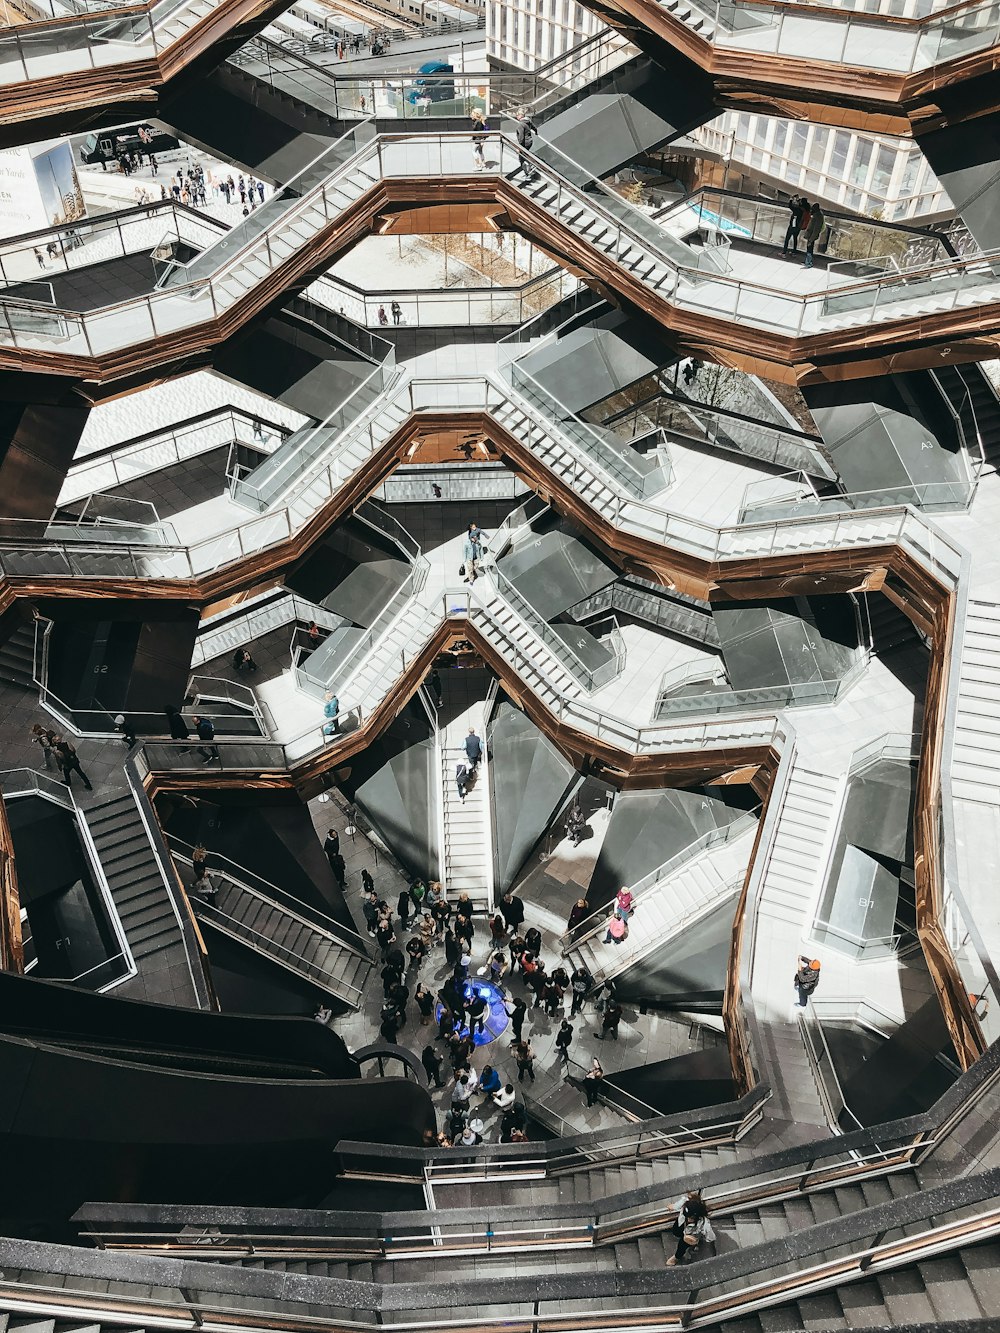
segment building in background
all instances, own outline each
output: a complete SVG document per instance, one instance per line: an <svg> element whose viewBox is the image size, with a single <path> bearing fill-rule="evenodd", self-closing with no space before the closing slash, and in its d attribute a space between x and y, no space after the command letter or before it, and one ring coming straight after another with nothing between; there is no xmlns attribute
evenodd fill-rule
<svg viewBox="0 0 1000 1333"><path fill-rule="evenodd" d="M895 136L867 135L829 126L747 113L726 112L692 133L692 138L718 154L725 167L725 183L728 188L753 191L761 187L816 196L831 207L892 221L924 223L948 216L955 210L948 196L916 144Z"/></svg>
<svg viewBox="0 0 1000 1333"><path fill-rule="evenodd" d="M490 58L501 64L531 70L562 54L581 41L603 30L605 26L597 16L573 0L489 0L487 7L487 47Z"/></svg>
<svg viewBox="0 0 1000 1333"><path fill-rule="evenodd" d="M918 147L910 141L892 136L866 135L823 125L747 113L725 112L690 136L722 161L710 172L710 182L737 190L799 192L816 196L832 208L895 221L926 223L947 217L955 210L949 198ZM490 0L487 9L487 42L490 59L501 64L532 70L601 30L604 26L595 14L573 0Z"/></svg>

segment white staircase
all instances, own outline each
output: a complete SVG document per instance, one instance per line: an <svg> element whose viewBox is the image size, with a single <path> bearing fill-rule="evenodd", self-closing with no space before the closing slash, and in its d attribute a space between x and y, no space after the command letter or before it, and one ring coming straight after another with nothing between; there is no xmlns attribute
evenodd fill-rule
<svg viewBox="0 0 1000 1333"><path fill-rule="evenodd" d="M604 942L606 932L603 926L566 951L567 964L573 968L585 966L597 982L613 978L656 949L660 948L673 936L707 914L742 886L756 833L756 824L728 841L706 849L673 869L637 896L635 909L628 923L629 932L626 940L618 945Z"/></svg>
<svg viewBox="0 0 1000 1333"><path fill-rule="evenodd" d="M556 431L553 423L540 424L538 413L526 404L522 405L511 396L509 387L499 381L493 381L493 386L505 395L503 401L492 405L491 415L536 457L600 514L610 515L616 511L618 499L618 484L600 477L598 470L580 450L572 448Z"/></svg>
<svg viewBox="0 0 1000 1333"><path fill-rule="evenodd" d="M484 580L484 608L489 618L489 628L481 624L493 644L506 658L514 663L534 692L550 702L558 695L579 699L585 691L536 631L496 590L492 580L487 576L488 582Z"/></svg>
<svg viewBox="0 0 1000 1333"><path fill-rule="evenodd" d="M796 757L789 777L776 828L769 846L762 846L757 854L763 865L757 903L757 925L752 956L751 986L759 1021L776 1024L776 1031L792 1033L791 1044L797 1051L802 1043L794 1023L790 1024L793 995L791 984L796 958L803 950L803 941L812 923L834 840L847 779L845 774L832 776L807 769Z"/></svg>
<svg viewBox="0 0 1000 1333"><path fill-rule="evenodd" d="M844 776L831 776L810 770L796 763L792 770L777 829L767 861L759 897L759 911L786 922L794 921L803 929L818 891L820 878L825 870L834 834L835 812L839 810L844 784Z"/></svg>
<svg viewBox="0 0 1000 1333"><path fill-rule="evenodd" d="M487 863L490 852L486 814L486 778L483 760L473 783L468 787L464 802L459 798L455 775L458 764L465 759L464 744L450 744L442 747L442 774L444 842L442 861L443 881L450 900L454 902L460 894L467 893L477 910L489 910L489 876Z"/></svg>
<svg viewBox="0 0 1000 1333"><path fill-rule="evenodd" d="M994 805L1000 804L1000 605L979 601L969 600L960 663L960 682L952 759L952 795L956 798Z"/></svg>
<svg viewBox="0 0 1000 1333"><path fill-rule="evenodd" d="M217 7L215 0L193 0L193 2L180 5L173 9L166 20L156 25L156 36L158 45L161 49L165 43L173 43L179 40L189 31L214 11Z"/></svg>

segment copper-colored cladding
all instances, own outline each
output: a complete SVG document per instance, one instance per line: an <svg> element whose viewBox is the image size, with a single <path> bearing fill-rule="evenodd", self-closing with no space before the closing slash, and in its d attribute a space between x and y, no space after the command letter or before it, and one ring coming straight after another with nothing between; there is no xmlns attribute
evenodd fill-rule
<svg viewBox="0 0 1000 1333"><path fill-rule="evenodd" d="M389 209L374 220L373 231L380 235L473 235L497 230L496 219L503 211L502 205L491 199L474 202L419 205Z"/></svg>
<svg viewBox="0 0 1000 1333"><path fill-rule="evenodd" d="M1000 65L1000 48L993 46L914 73L905 74L783 54L772 54L713 45L656 0L585 0L587 7L638 44L656 52L648 42L649 35L689 59L711 77L719 107L820 122L871 133L901 135L937 127L947 119L940 103L943 92L978 83L959 110L950 99L948 119L950 123L1000 108L1000 80L991 77ZM908 33L927 29L927 21L881 15L877 28L894 27ZM776 0L767 6L777 17L802 13L815 20L816 9L787 0ZM833 8L823 12L824 20L859 23L864 13ZM941 10L928 18L941 21Z"/></svg>
<svg viewBox="0 0 1000 1333"><path fill-rule="evenodd" d="M122 122L134 117L156 115L158 90L200 57L204 57L236 28L245 24L255 32L284 10L281 0L222 0L207 14L199 19L165 50L150 58L43 77L33 77L25 82L11 82L0 85L0 144L25 142L24 127L41 120L53 134L59 134L58 121L69 112L91 108L96 112L120 107ZM36 21L17 29L29 44L35 34L50 32L54 34L80 26L81 18ZM146 16L151 5L137 4L100 16L107 21Z"/></svg>
<svg viewBox="0 0 1000 1333"><path fill-rule="evenodd" d="M19 892L12 837L3 797L0 795L0 970L19 973L24 972L24 963Z"/></svg>
<svg viewBox="0 0 1000 1333"><path fill-rule="evenodd" d="M83 396L106 397L97 386L119 380L133 387L210 359L211 348L303 286L378 225L401 235L403 222L421 224L433 216L436 231L449 222L462 235L470 228L469 217L512 226L603 288L617 293L657 320L672 337L678 351L779 381L805 383L848 379L992 358L1000 354L1000 302L798 337L793 334L750 327L719 316L670 306L667 298L645 288L638 279L506 181L480 177L409 180L395 177L379 182L249 290L245 297L216 319L93 358L31 348L0 347L0 370L28 370L80 378Z"/></svg>

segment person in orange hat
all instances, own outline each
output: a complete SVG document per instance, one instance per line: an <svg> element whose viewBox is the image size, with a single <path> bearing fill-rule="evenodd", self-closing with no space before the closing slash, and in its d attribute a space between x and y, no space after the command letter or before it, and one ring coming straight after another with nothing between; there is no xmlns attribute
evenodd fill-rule
<svg viewBox="0 0 1000 1333"><path fill-rule="evenodd" d="M794 983L798 996L798 1005L803 1008L807 1006L809 997L816 989L819 984L821 964L818 959L810 959L805 956L799 956L799 967L795 974Z"/></svg>

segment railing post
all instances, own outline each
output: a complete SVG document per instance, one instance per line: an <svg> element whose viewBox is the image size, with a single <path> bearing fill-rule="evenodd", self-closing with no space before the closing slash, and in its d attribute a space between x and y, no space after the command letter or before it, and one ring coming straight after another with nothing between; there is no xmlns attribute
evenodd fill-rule
<svg viewBox="0 0 1000 1333"><path fill-rule="evenodd" d="M859 1270L863 1272L867 1271L876 1256L875 1252L879 1249L888 1234L888 1229L884 1229L876 1235L873 1241L871 1249L862 1256L859 1262Z"/></svg>

